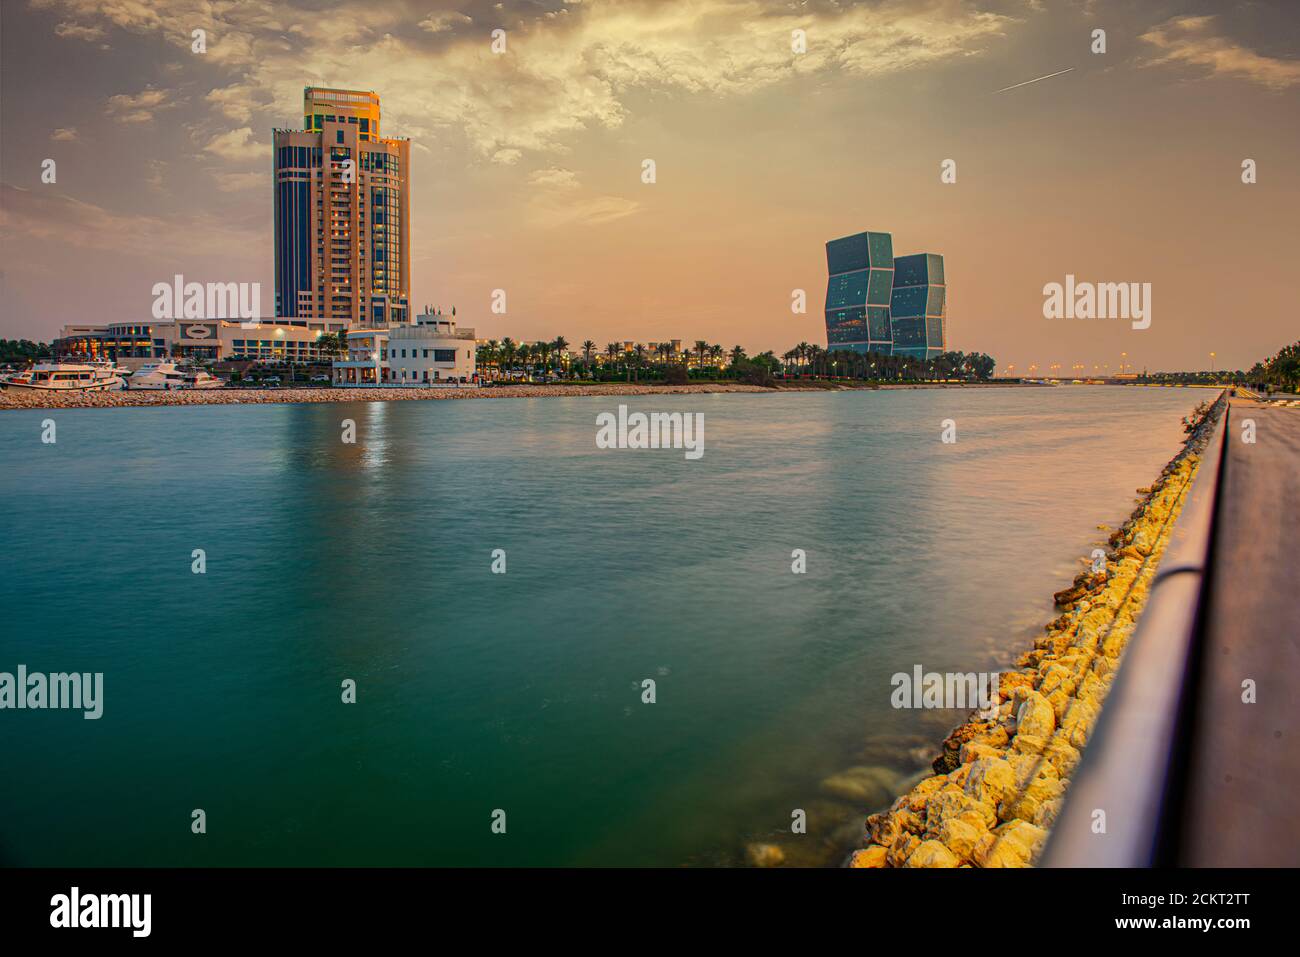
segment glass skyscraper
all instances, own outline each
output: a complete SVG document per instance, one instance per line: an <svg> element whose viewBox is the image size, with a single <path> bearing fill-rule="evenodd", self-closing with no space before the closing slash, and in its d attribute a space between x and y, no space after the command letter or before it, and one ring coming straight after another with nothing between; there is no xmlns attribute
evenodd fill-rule
<svg viewBox="0 0 1300 957"><path fill-rule="evenodd" d="M896 258L894 262L894 279L890 310L893 332L894 353L920 359L933 358L945 351L945 304L946 293L942 255L921 253Z"/></svg>
<svg viewBox="0 0 1300 957"><path fill-rule="evenodd" d="M946 347L946 291L942 255L923 253L894 258L891 234L882 232L863 232L827 242L828 281L825 310L828 351L842 350L905 355L923 359L939 355Z"/></svg>
<svg viewBox="0 0 1300 957"><path fill-rule="evenodd" d="M825 312L829 349L849 349L862 352L890 352L892 337L889 311L893 280L892 237L888 233L865 232L827 242L828 281Z"/></svg>

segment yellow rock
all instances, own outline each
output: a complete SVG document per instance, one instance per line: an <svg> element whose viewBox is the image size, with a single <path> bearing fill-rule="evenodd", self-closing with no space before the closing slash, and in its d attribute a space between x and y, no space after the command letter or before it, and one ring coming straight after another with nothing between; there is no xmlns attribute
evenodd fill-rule
<svg viewBox="0 0 1300 957"><path fill-rule="evenodd" d="M1054 711L1047 699L1037 692L1029 692L1020 706L1017 715L1017 733L1028 734L1044 738L1050 737L1056 726Z"/></svg>
<svg viewBox="0 0 1300 957"><path fill-rule="evenodd" d="M1016 776L1011 764L1000 758L983 757L973 762L964 789L965 793L979 802L995 805L1017 791Z"/></svg>
<svg viewBox="0 0 1300 957"><path fill-rule="evenodd" d="M950 850L962 862L972 861L976 848L984 835L989 833L983 826L977 827L959 817L946 820L940 828L938 840Z"/></svg>
<svg viewBox="0 0 1300 957"><path fill-rule="evenodd" d="M848 868L882 868L886 867L887 848L879 845L872 845L865 848L857 850L849 857Z"/></svg>
<svg viewBox="0 0 1300 957"><path fill-rule="evenodd" d="M773 867L780 866L785 860L785 853L778 845L767 843L750 843L747 848L747 858L751 866L758 867Z"/></svg>
<svg viewBox="0 0 1300 957"><path fill-rule="evenodd" d="M950 849L943 844L936 840L927 840L919 845L906 860L905 867L912 868L952 868L957 866L960 862Z"/></svg>

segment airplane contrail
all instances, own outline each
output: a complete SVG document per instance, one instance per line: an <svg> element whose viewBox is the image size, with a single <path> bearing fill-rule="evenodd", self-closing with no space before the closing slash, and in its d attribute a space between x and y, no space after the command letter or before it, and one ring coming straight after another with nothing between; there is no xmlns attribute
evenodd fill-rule
<svg viewBox="0 0 1300 957"><path fill-rule="evenodd" d="M1046 79L1066 73L1071 72L1074 68L1067 69L1016 84L994 92L995 94L1005 92Z"/></svg>

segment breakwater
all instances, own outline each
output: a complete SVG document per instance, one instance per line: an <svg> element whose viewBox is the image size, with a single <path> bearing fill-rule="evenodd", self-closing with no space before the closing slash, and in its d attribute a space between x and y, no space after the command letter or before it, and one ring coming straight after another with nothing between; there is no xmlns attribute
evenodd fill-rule
<svg viewBox="0 0 1300 957"><path fill-rule="evenodd" d="M866 819L866 845L851 854L848 866L874 868L1024 867L1033 864L1066 797L1070 777L1078 765L1145 601L1172 528L1200 465L1200 455L1224 406L1224 399L1202 405L1184 421L1189 438L1151 486L1137 491L1143 496L1129 519L1109 536L1103 559L1053 597L1062 613L1016 662L1017 670L1001 674L996 715L975 715L948 735L930 774L883 810Z"/></svg>

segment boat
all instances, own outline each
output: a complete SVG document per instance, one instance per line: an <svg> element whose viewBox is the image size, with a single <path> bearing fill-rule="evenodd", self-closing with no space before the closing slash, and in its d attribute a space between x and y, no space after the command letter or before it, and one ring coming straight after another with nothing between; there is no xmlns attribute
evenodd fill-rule
<svg viewBox="0 0 1300 957"><path fill-rule="evenodd" d="M127 384L128 390L183 390L192 389L203 390L219 388L224 385L222 380L202 370L183 370L174 361L159 361L145 364L131 376Z"/></svg>
<svg viewBox="0 0 1300 957"><path fill-rule="evenodd" d="M19 372L0 382L0 387L11 389L26 389L38 391L75 392L114 391L123 388L124 380L114 367L98 363L39 362L27 369Z"/></svg>

